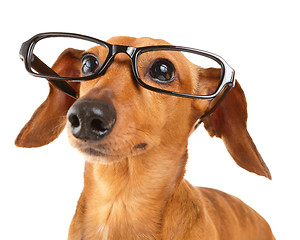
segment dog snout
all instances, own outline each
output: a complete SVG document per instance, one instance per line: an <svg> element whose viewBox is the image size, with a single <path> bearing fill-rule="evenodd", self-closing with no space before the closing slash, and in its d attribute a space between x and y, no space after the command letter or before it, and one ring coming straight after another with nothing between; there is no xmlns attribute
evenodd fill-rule
<svg viewBox="0 0 300 240"><path fill-rule="evenodd" d="M94 141L101 140L111 132L116 121L116 113L113 105L103 100L98 100L84 99L84 98L76 101L69 110L67 114L67 118L69 122L69 127L70 131L74 137L83 140L89 140Z"/></svg>

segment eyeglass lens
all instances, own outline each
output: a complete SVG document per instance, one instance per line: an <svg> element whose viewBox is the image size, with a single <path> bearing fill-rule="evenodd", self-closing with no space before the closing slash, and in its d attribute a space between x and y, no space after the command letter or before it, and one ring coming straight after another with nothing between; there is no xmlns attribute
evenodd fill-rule
<svg viewBox="0 0 300 240"><path fill-rule="evenodd" d="M82 50L82 55L81 57L82 65L78 72L82 73L83 76L88 76L94 73L101 65L104 61L108 53L108 51L105 47L89 41L75 38L61 37L52 37L43 39L37 42L33 49L32 54L37 57L45 64L49 67L52 67L59 58L70 49ZM62 77L69 77L68 72L60 71L59 76ZM31 70L37 74L40 74L32 66ZM85 50L89 50L89 54L85 54Z"/></svg>
<svg viewBox="0 0 300 240"><path fill-rule="evenodd" d="M216 68L220 69L220 65L215 61L210 58L198 54L182 51L164 50L162 51L150 51L141 54L138 59L138 72L141 80L149 86L174 92L195 95L209 95L214 93L217 89L220 83L220 77L212 79L208 77L206 69L209 68ZM191 83L187 80L192 78L195 79L195 85L189 84Z"/></svg>

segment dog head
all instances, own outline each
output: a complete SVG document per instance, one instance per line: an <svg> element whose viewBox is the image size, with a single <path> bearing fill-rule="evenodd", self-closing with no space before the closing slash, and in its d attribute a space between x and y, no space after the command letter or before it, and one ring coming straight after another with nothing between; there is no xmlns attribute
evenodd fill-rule
<svg viewBox="0 0 300 240"><path fill-rule="evenodd" d="M76 101L51 85L48 97L36 111L30 120L21 131L16 140L16 145L20 147L38 147L49 143L58 137L67 122L71 145L75 147L85 155L88 161L98 162L108 164L123 159L150 153L154 151L185 154L189 135L193 132L196 122L214 105L214 101L183 98L154 92L140 86L135 80L132 72L130 59L125 53L119 53L104 74L93 80L80 83L72 83L72 87L78 91L80 97ZM247 110L246 99L240 86L238 82L237 84L212 113L204 118L203 123L210 136L215 136L221 138L229 152L238 165L247 170L266 177L271 178L269 171L256 148L247 130ZM174 81L172 88L176 88L186 92L193 92L198 95L210 92L218 85L221 73L220 69L210 68L202 68L191 63L183 56L172 56L171 52L168 58L175 59L171 62L176 70L176 77L185 81ZM73 49L66 49L58 58L52 68L56 73L72 77L80 76L82 67L81 56L85 52ZM109 40L108 43L135 47L168 44L164 41L145 38L116 37ZM96 47L89 50L96 54L101 61L102 50ZM165 85L167 91L169 86Z"/></svg>

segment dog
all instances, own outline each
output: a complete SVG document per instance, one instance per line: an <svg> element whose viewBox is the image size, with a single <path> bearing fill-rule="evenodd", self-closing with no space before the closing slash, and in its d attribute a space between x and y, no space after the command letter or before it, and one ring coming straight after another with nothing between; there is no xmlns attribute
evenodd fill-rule
<svg viewBox="0 0 300 240"><path fill-rule="evenodd" d="M142 239L169 240L197 239L248 240L268 240L275 239L267 222L256 212L236 197L214 189L192 186L184 177L188 155L187 151L188 139L201 117L212 107L213 101L176 97L153 92L141 87L134 81L129 56L121 53L115 56L114 60L105 73L93 80L70 84L81 96L76 101L51 85L48 97L35 112L30 120L19 133L15 143L19 147L38 147L48 144L57 138L68 122L69 142L85 156L84 188L80 197L69 231L69 240L89 240L93 239L126 240ZM228 151L238 165L249 171L271 179L270 173L247 130L247 107L245 96L240 85L237 81L235 86L216 108L203 119L204 126L211 137L215 136L222 139ZM181 64L185 59L177 58L180 73L185 75L188 87L193 87L200 78L208 80L207 86L200 91L210 91L210 82L216 84L221 74L220 69L214 68L207 69L192 65ZM82 50L67 49L59 56L52 69L60 75L75 77L80 75ZM148 38L114 37L109 40L109 44L133 46L132 47L170 44L164 41Z"/></svg>

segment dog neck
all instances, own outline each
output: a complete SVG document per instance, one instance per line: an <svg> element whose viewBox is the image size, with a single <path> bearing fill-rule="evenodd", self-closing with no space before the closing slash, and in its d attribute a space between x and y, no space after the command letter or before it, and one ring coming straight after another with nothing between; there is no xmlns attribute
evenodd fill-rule
<svg viewBox="0 0 300 240"><path fill-rule="evenodd" d="M83 191L85 202L85 218L88 223L85 228L85 235L89 235L96 238L109 236L113 239L138 239L143 236L146 239L157 239L162 223L164 211L169 198L174 192L175 186L182 181L185 170L185 166L187 158L186 147L179 159L178 156L162 156L160 151L153 151L152 154L146 154L124 159L116 163L108 165L86 162L85 173L85 186ZM91 232L97 229L97 232Z"/></svg>

